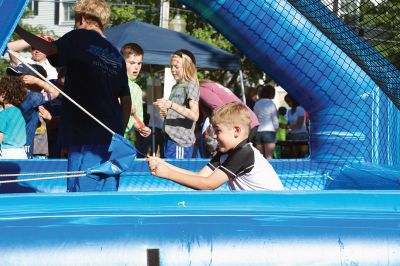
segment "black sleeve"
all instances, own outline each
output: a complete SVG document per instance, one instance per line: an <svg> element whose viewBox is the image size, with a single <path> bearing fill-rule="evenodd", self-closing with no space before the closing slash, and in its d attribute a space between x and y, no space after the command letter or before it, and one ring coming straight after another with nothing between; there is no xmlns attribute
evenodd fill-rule
<svg viewBox="0 0 400 266"><path fill-rule="evenodd" d="M67 33L63 36L54 42L54 43L57 47L57 54L49 56L48 55L48 59L51 65L58 67L65 66L67 65L67 61L70 56L70 53L76 52L76 48L72 47L74 42L76 42L77 36L76 31L72 31L68 33Z"/></svg>
<svg viewBox="0 0 400 266"><path fill-rule="evenodd" d="M255 159L254 152L250 145L247 145L244 147L234 151L226 157L226 160L218 167L223 171L230 177L234 178L239 175L250 172L253 168Z"/></svg>
<svg viewBox="0 0 400 266"><path fill-rule="evenodd" d="M217 152L216 156L215 154L214 156L207 165L207 166L213 170L217 169L218 168L220 164L220 160L221 154L220 152Z"/></svg>

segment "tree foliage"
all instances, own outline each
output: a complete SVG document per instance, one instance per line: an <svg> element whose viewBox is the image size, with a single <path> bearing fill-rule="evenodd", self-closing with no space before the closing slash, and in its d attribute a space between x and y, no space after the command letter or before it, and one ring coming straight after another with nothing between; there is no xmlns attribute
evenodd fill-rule
<svg viewBox="0 0 400 266"><path fill-rule="evenodd" d="M383 2L378 5L374 5L370 0L364 0L361 2L360 15L360 26L363 31L361 35L370 36L369 42L372 46L393 64L400 68L400 1L396 0L388 0Z"/></svg>

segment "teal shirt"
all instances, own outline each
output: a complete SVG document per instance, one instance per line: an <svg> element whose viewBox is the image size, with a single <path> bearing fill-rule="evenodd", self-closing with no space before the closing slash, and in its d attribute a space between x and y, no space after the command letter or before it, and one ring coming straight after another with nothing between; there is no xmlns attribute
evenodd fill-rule
<svg viewBox="0 0 400 266"><path fill-rule="evenodd" d="M25 146L26 140L26 127L25 129L26 124L21 112L20 109L14 106L12 106L7 108L0 112L0 132L3 133L3 141L0 146L5 149L10 148L20 148Z"/></svg>
<svg viewBox="0 0 400 266"><path fill-rule="evenodd" d="M134 79L128 78L129 85L131 97L132 105L136 106L136 111L135 113L139 119L143 122L143 106L142 95L142 91L140 87L135 81ZM135 119L131 116L128 123L127 127L124 134L128 134L133 128L136 123Z"/></svg>

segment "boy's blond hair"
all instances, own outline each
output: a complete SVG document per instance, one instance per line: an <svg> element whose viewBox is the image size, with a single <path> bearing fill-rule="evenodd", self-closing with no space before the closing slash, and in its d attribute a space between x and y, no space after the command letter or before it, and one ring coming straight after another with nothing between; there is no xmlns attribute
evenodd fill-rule
<svg viewBox="0 0 400 266"><path fill-rule="evenodd" d="M103 30L108 25L111 14L110 8L108 4L105 0L79 0L74 7L75 16L79 15L84 16L88 24L93 25Z"/></svg>
<svg viewBox="0 0 400 266"><path fill-rule="evenodd" d="M250 131L251 123L250 113L245 105L241 103L236 102L232 102L224 105L214 111L211 119L212 125L216 125L220 124L232 126L233 125L241 125L245 131L245 134L248 135Z"/></svg>
<svg viewBox="0 0 400 266"><path fill-rule="evenodd" d="M197 75L197 69L195 64L191 58L187 55L183 53L177 54L176 52L171 56L171 60L174 58L180 58L182 59L183 75L183 79L186 81L190 81L194 82L198 87L199 85L199 83Z"/></svg>

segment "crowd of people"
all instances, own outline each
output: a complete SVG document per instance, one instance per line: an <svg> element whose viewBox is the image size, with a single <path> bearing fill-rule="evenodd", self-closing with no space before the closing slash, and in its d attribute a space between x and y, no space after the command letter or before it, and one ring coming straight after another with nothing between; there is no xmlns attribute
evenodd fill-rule
<svg viewBox="0 0 400 266"><path fill-rule="evenodd" d="M302 144L289 146L291 158L301 158L308 154L308 134L305 112L288 94L285 100L290 109L280 107L278 111L273 101L275 88L267 84L254 90L246 105L230 90L217 82L209 80L198 81L195 56L189 50L179 49L172 54L170 64L172 74L176 82L169 97L156 99L151 106L158 111L151 119L159 121L157 129L149 127L143 107L143 93L137 81L143 63L144 51L137 43L127 43L119 51L105 39L103 32L110 18L110 8L105 0L79 0L75 6L75 29L56 40L46 36L33 34L18 26L15 32L23 39L8 43L8 49L18 52L29 47L32 56L27 60L30 66L21 63L15 55L10 53L11 65L0 81L0 100L3 109L0 113L0 158L6 159L47 158L68 158L68 171L82 171L109 159L108 149L113 132L135 140L138 156L146 157L151 173L195 189L214 189L227 182L232 190L282 190L283 186L277 174L269 163L269 159L282 157L283 151L276 148L276 143L292 141ZM67 179L67 191L114 191L118 189L119 178L114 176L100 178L94 174L79 178ZM197 157L212 158L202 170L196 173L179 168L166 162L161 158L186 159ZM60 95L60 89L108 128L109 131L73 103ZM150 149L152 133L156 136L159 156L149 156L156 152ZM37 73L51 81L52 85L42 79Z"/></svg>

